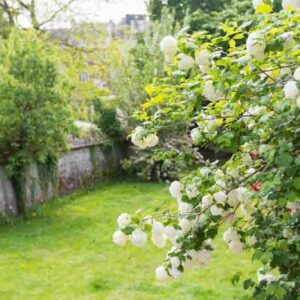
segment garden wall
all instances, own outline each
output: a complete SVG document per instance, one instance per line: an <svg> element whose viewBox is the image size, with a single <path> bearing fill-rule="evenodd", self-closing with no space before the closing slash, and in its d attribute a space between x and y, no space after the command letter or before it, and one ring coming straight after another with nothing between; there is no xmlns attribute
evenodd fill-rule
<svg viewBox="0 0 300 300"><path fill-rule="evenodd" d="M104 147L100 142L93 138L74 139L70 137L68 141L71 149L67 152L62 154L58 161L56 173L50 175L34 163L30 165L27 172L26 193L26 207L28 209L35 205L49 200L55 197L69 193L83 186L91 185L98 180L106 180L114 175L120 168L120 162L125 152L122 146L115 146L110 148ZM16 195L11 182L5 175L4 167L0 167L0 214L12 215L17 214Z"/></svg>

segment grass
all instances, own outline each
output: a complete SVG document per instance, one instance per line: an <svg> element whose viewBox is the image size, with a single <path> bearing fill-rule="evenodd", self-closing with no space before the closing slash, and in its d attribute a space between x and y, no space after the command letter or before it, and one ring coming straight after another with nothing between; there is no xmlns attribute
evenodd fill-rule
<svg viewBox="0 0 300 300"><path fill-rule="evenodd" d="M255 276L255 269L252 265L247 254L236 256L229 253L220 237L216 243L217 248L209 268L199 270L187 271L180 280L171 280L166 283L160 283L155 280L154 270L164 258L166 250L155 249L150 243L143 249L136 249L130 245L120 248L114 245L111 240L112 235L116 227L116 217L123 212L131 212L141 207L155 208L169 201L166 185L161 184L125 182L105 184L96 189L79 192L72 195L58 199L42 206L38 211L32 212L30 217L25 219L9 218L1 221L0 240L0 299L31 299L63 299L70 300L74 299L141 300L188 300L192 299L221 300L232 299L245 293L241 287L233 287L230 281L233 274L238 271L246 275Z"/></svg>

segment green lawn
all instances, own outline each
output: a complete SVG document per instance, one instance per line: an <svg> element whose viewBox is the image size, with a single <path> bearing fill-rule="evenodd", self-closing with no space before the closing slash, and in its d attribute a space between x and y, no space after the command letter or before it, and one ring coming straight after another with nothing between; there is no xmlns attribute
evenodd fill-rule
<svg viewBox="0 0 300 300"><path fill-rule="evenodd" d="M114 245L111 238L116 226L116 217L123 212L132 212L141 207L155 208L165 202L171 201L165 185L161 184L125 182L105 184L94 190L78 192L70 196L55 200L45 205L25 220L17 219L6 219L1 222L0 239L0 298L5 300L14 299L102 299L129 300L134 299L143 300L165 300L170 299L174 300L205 299L224 300L233 298L245 292L241 288L233 287L230 282L231 277L235 272L240 271L245 275L250 274L255 276L255 270L251 264L248 255L232 256L220 238L216 243L217 247L211 265L206 269L189 271L179 280L171 280L165 283L160 283L155 280L154 270L164 258L166 250L157 250L149 243L144 249L136 249L130 245L120 248Z"/></svg>

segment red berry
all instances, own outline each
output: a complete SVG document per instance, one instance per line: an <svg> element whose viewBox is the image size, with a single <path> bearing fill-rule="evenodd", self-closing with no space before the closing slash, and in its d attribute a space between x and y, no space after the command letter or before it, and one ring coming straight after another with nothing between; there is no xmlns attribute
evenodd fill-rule
<svg viewBox="0 0 300 300"><path fill-rule="evenodd" d="M259 154L256 150L252 150L250 153L250 155L252 159L253 160L257 160L259 158Z"/></svg>
<svg viewBox="0 0 300 300"><path fill-rule="evenodd" d="M262 186L262 182L258 181L254 183L253 183L251 187L252 187L253 191L258 192L260 190Z"/></svg>

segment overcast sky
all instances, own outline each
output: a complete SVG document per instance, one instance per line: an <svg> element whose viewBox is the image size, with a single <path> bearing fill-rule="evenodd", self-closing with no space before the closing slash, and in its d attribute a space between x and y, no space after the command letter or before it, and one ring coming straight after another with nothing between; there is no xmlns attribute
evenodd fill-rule
<svg viewBox="0 0 300 300"><path fill-rule="evenodd" d="M143 0L78 0L72 7L72 12L64 13L60 15L56 22L51 24L51 27L68 27L72 18L77 21L96 22L94 21L107 22L110 20L117 22L123 17L127 14L143 14L147 11ZM45 11L55 10L54 6L55 0L38 0L39 10L40 19L44 19ZM25 16L18 21L24 26L26 22ZM65 2L68 0L58 0L61 2Z"/></svg>

